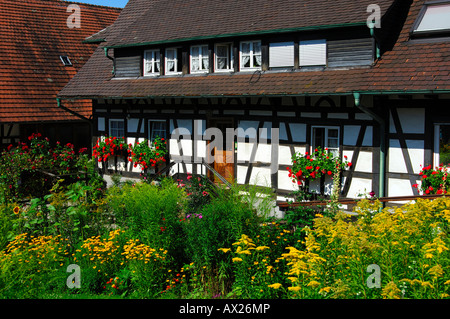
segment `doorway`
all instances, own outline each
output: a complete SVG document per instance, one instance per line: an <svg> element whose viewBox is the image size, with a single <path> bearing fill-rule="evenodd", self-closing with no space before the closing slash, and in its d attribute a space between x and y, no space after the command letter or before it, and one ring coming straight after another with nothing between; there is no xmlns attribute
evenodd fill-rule
<svg viewBox="0 0 450 319"><path fill-rule="evenodd" d="M209 161L214 169L216 171L230 183L234 183L235 175L234 162L235 164L235 150L234 143L231 145L227 145L226 140L226 129L230 128L234 130L234 120L231 118L216 118L208 120L208 128L216 128L222 133L214 138L222 140L215 140L213 144L212 141L207 141L207 155L214 158L209 158ZM222 181L210 171L208 171L208 178L215 183L222 184Z"/></svg>

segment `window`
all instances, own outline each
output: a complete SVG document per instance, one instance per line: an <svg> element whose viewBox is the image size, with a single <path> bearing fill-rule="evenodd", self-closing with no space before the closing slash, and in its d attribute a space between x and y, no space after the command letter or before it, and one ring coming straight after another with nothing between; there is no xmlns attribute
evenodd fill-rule
<svg viewBox="0 0 450 319"><path fill-rule="evenodd" d="M320 40L300 41L299 48L299 57L300 61L299 62L300 66L317 66L326 65L326 40Z"/></svg>
<svg viewBox="0 0 450 319"><path fill-rule="evenodd" d="M146 50L148 51L144 51L144 73L143 71L144 76L155 75L159 75L160 73L160 51L158 50Z"/></svg>
<svg viewBox="0 0 450 319"><path fill-rule="evenodd" d="M313 126L312 129L312 144L311 142L312 149L319 147L323 148L328 148L328 151L335 156L339 156L339 127L321 127Z"/></svg>
<svg viewBox="0 0 450 319"><path fill-rule="evenodd" d="M181 49L177 48L167 48L165 52L165 73L168 74L180 74L182 70L181 55Z"/></svg>
<svg viewBox="0 0 450 319"><path fill-rule="evenodd" d="M69 56L59 56L64 66L72 66L72 64L69 58L67 57Z"/></svg>
<svg viewBox="0 0 450 319"><path fill-rule="evenodd" d="M438 2L440 3L425 4L421 11L417 20L413 27L413 33L429 32L446 31L450 31L450 3L446 3Z"/></svg>
<svg viewBox="0 0 450 319"><path fill-rule="evenodd" d="M229 44L226 43L222 44L216 44L215 49L215 70L216 72L227 71L233 71L234 69L232 44Z"/></svg>
<svg viewBox="0 0 450 319"><path fill-rule="evenodd" d="M436 124L435 127L435 141L434 164L436 166L442 164L447 167L450 166L450 124Z"/></svg>
<svg viewBox="0 0 450 319"><path fill-rule="evenodd" d="M150 120L149 123L149 141L153 141L158 137L166 139L166 121L164 120Z"/></svg>
<svg viewBox="0 0 450 319"><path fill-rule="evenodd" d="M262 62L261 47L261 41L252 41L250 42L241 42L240 47L240 70L257 70L261 69Z"/></svg>
<svg viewBox="0 0 450 319"><path fill-rule="evenodd" d="M110 119L109 122L109 133L111 137L118 137L116 138L124 137L125 135L125 129L124 120L122 119Z"/></svg>
<svg viewBox="0 0 450 319"><path fill-rule="evenodd" d="M193 73L204 72L208 72L209 70L209 52L208 45L201 45L197 46L192 46L191 49L190 62L191 68L191 72Z"/></svg>
<svg viewBox="0 0 450 319"><path fill-rule="evenodd" d="M269 67L273 68L282 67L294 67L294 42L281 42L279 43L270 43L269 48Z"/></svg>

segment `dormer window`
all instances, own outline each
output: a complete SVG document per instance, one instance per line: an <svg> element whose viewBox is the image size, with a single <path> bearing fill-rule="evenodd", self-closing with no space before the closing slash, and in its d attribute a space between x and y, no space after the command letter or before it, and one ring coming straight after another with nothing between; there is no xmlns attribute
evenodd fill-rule
<svg viewBox="0 0 450 319"><path fill-rule="evenodd" d="M143 71L144 76L151 76L160 75L160 51L158 50L147 50L145 51L144 52L144 73Z"/></svg>
<svg viewBox="0 0 450 319"><path fill-rule="evenodd" d="M191 46L190 62L191 68L190 66L191 73L204 73L209 71L209 52L208 45L199 45L195 46Z"/></svg>
<svg viewBox="0 0 450 319"><path fill-rule="evenodd" d="M251 70L261 70L262 61L261 46L261 41L246 41L240 43L240 71Z"/></svg>
<svg viewBox="0 0 450 319"><path fill-rule="evenodd" d="M412 31L413 35L428 34L445 33L450 33L450 1L432 1L434 2L429 2L424 5L413 27Z"/></svg>
<svg viewBox="0 0 450 319"><path fill-rule="evenodd" d="M181 48L169 48L165 50L165 74L169 75L174 74L181 74L182 70L181 55Z"/></svg>
<svg viewBox="0 0 450 319"><path fill-rule="evenodd" d="M290 68L294 67L294 42L280 42L276 43L270 43L269 48L269 68Z"/></svg>
<svg viewBox="0 0 450 319"><path fill-rule="evenodd" d="M234 70L233 51L232 43L221 43L215 45L215 71L218 72L230 72Z"/></svg>
<svg viewBox="0 0 450 319"><path fill-rule="evenodd" d="M322 39L320 40L316 40L300 41L299 48L299 63L301 67L308 66L325 66L327 63L326 40Z"/></svg>

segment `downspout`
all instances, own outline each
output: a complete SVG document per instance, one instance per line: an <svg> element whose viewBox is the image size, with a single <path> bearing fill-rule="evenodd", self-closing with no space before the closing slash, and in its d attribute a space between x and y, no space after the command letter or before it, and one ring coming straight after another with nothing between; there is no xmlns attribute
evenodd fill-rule
<svg viewBox="0 0 450 319"><path fill-rule="evenodd" d="M113 65L112 74L115 75L115 62L114 58L108 55L108 51L109 49L108 47L104 47L105 56L109 59L113 61Z"/></svg>
<svg viewBox="0 0 450 319"><path fill-rule="evenodd" d="M358 92L354 92L353 94L356 107L363 112L371 117L377 122L379 123L380 133L380 152L379 175L379 183L378 198L385 197L385 185L386 163L386 144L385 140L386 124L384 119L370 110L363 106L361 106L361 94Z"/></svg>
<svg viewBox="0 0 450 319"><path fill-rule="evenodd" d="M368 25L370 29L370 34L373 39L374 43L375 53L375 60L377 60L381 58L381 52L379 44L375 36L375 31L374 33L375 25L374 23L371 23Z"/></svg>

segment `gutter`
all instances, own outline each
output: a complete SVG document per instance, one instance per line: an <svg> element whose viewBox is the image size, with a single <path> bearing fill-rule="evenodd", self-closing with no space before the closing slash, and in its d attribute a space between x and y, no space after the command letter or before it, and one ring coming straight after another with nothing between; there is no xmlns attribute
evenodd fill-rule
<svg viewBox="0 0 450 319"><path fill-rule="evenodd" d="M361 105L361 93L357 92L354 92L353 95L356 107L363 112L368 115L372 117L375 121L379 123L380 131L380 152L379 175L379 183L378 198L385 197L385 187L386 165L386 143L385 139L386 127L386 121L381 117L365 107Z"/></svg>

